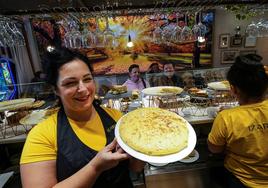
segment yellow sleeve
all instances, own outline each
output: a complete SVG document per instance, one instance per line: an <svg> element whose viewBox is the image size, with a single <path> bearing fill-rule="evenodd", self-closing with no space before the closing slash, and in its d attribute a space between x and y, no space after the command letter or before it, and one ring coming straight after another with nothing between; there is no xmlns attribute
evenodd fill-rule
<svg viewBox="0 0 268 188"><path fill-rule="evenodd" d="M49 118L45 120L37 125L32 129L27 137L22 153L20 161L20 164L23 164L37 162L51 160L56 160L57 150L56 145L56 117L49 117Z"/></svg>
<svg viewBox="0 0 268 188"><path fill-rule="evenodd" d="M208 136L208 138L209 142L215 145L222 146L226 144L226 140L227 132L226 123L223 118L221 113L219 113L215 119L213 124L212 127L211 131Z"/></svg>
<svg viewBox="0 0 268 188"><path fill-rule="evenodd" d="M123 115L122 112L118 111L119 110L109 108L103 107L106 112L117 122Z"/></svg>

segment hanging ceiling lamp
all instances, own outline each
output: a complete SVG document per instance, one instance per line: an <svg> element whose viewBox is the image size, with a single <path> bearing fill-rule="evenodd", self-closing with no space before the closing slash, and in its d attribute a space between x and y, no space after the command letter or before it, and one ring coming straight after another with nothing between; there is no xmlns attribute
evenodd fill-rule
<svg viewBox="0 0 268 188"><path fill-rule="evenodd" d="M129 33L128 38L127 48L128 47L130 48L133 47L134 45L131 39L131 35Z"/></svg>

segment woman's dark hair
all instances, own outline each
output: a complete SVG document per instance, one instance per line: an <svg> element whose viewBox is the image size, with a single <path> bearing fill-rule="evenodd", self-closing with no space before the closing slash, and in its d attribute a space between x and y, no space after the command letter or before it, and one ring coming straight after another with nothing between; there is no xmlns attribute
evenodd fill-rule
<svg viewBox="0 0 268 188"><path fill-rule="evenodd" d="M44 56L42 60L43 69L46 75L46 81L50 84L54 86L56 86L59 75L59 69L65 64L70 62L71 61L76 60L80 60L84 62L88 67L91 72L92 73L93 73L93 69L91 66L89 59L84 55L77 51L73 51L66 48L57 48L50 52L47 51Z"/></svg>
<svg viewBox="0 0 268 188"><path fill-rule="evenodd" d="M134 64L130 65L130 66L128 70L130 72L133 70L131 69L138 68L139 68L139 65L137 64Z"/></svg>
<svg viewBox="0 0 268 188"><path fill-rule="evenodd" d="M148 67L151 68L156 65L159 66L158 63L153 63Z"/></svg>
<svg viewBox="0 0 268 188"><path fill-rule="evenodd" d="M160 69L159 68L159 64L157 63L152 63L149 67L150 72L149 70L147 73L157 73L153 71L152 68L153 66L157 66L159 71ZM150 69L151 69L152 70L150 70Z"/></svg>
<svg viewBox="0 0 268 188"><path fill-rule="evenodd" d="M258 98L262 97L265 93L267 89L268 85L268 76L266 75L264 67L262 63L261 64L262 57L258 55L254 54L248 54L246 55L237 57L234 64L231 67L227 74L227 79L230 83L231 85L235 86L240 89L245 97L254 98Z"/></svg>

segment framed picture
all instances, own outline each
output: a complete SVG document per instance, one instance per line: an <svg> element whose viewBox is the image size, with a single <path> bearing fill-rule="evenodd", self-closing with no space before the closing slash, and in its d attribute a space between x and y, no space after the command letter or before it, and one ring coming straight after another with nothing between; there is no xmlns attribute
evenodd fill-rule
<svg viewBox="0 0 268 188"><path fill-rule="evenodd" d="M230 41L230 34L221 34L219 38L219 48L228 48Z"/></svg>
<svg viewBox="0 0 268 188"><path fill-rule="evenodd" d="M257 52L256 50L242 50L241 52L240 50L240 55L254 54L258 53Z"/></svg>
<svg viewBox="0 0 268 188"><path fill-rule="evenodd" d="M241 36L233 36L231 37L230 46L233 47L241 47L243 42L243 37Z"/></svg>
<svg viewBox="0 0 268 188"><path fill-rule="evenodd" d="M248 48L252 47L256 47L257 39L257 37L249 36L248 35L245 39L244 47Z"/></svg>
<svg viewBox="0 0 268 188"><path fill-rule="evenodd" d="M239 51L237 50L225 50L227 51L222 51L221 54L221 64L229 64L234 63L235 59L239 54Z"/></svg>

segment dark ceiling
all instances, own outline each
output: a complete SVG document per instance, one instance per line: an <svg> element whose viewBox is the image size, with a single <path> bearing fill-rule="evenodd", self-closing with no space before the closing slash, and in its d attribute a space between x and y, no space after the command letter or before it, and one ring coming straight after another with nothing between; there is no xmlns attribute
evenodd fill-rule
<svg viewBox="0 0 268 188"><path fill-rule="evenodd" d="M268 0L189 0L129 0L109 0L111 1L105 0L0 0L0 14L4 15L23 14L30 14L41 13L52 11L53 8L57 7L61 7L61 9L65 11L71 10L70 8L67 10L68 7L72 7L75 8L75 11L80 11L81 7L87 7L88 11L93 11L93 6L107 7L107 6L111 7L115 10L147 8L153 8L158 7L156 8L180 7L205 6L214 6L226 4L265 4Z"/></svg>

